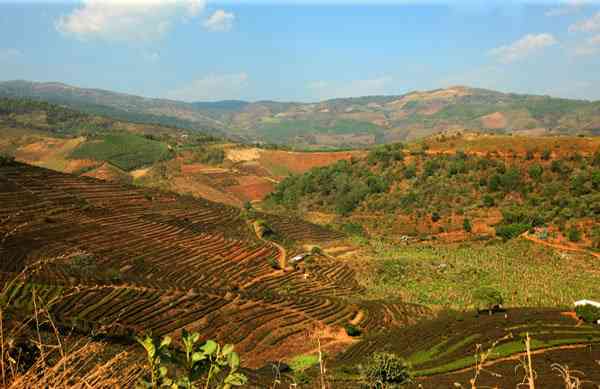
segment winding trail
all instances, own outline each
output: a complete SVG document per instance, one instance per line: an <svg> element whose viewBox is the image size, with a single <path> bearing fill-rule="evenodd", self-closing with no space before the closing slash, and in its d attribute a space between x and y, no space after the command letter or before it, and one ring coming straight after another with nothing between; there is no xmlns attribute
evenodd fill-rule
<svg viewBox="0 0 600 389"><path fill-rule="evenodd" d="M252 226L257 238L267 244L270 244L274 246L278 249L279 253L279 265L281 269L285 270L287 266L287 250L281 245L275 242L266 239L259 234L258 229L256 223L252 223Z"/></svg>
<svg viewBox="0 0 600 389"><path fill-rule="evenodd" d="M580 252L589 254L597 258L600 258L600 253L598 253L588 250L582 248L569 246L556 243L551 243L538 238L529 234L529 232L524 232L521 237L535 243L554 248L560 250L576 252Z"/></svg>

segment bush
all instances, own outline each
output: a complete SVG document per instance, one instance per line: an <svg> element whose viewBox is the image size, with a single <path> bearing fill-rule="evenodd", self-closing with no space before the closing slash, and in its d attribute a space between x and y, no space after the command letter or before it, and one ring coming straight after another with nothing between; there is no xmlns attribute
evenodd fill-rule
<svg viewBox="0 0 600 389"><path fill-rule="evenodd" d="M485 207L492 207L495 205L495 201L493 197L489 195L485 195L483 198L483 203Z"/></svg>
<svg viewBox="0 0 600 389"><path fill-rule="evenodd" d="M347 334L348 335L352 337L356 337L361 335L362 331L357 327L349 323L345 325L344 328Z"/></svg>
<svg viewBox="0 0 600 389"><path fill-rule="evenodd" d="M404 360L395 354L386 352L377 352L372 355L364 368L363 375L368 384L376 388L384 388L391 384L403 384L411 382L411 375L409 366Z"/></svg>
<svg viewBox="0 0 600 389"><path fill-rule="evenodd" d="M1 154L0 155L0 166L7 166L13 164L15 160L16 159L12 156Z"/></svg>
<svg viewBox="0 0 600 389"><path fill-rule="evenodd" d="M531 224L515 223L510 224L503 224L496 227L495 228L496 235L502 237L506 241L514 238L520 235L531 228Z"/></svg>
<svg viewBox="0 0 600 389"><path fill-rule="evenodd" d="M591 323L597 323L600 318L600 309L592 305L587 304L585 305L577 306L575 310L577 316L586 322Z"/></svg>
<svg viewBox="0 0 600 389"><path fill-rule="evenodd" d="M468 218L464 218L466 219L463 219L463 228L466 232L470 233L472 230L472 226L470 220Z"/></svg>
<svg viewBox="0 0 600 389"><path fill-rule="evenodd" d="M436 222L440 220L441 218L438 212L433 212L431 216L431 220L434 222Z"/></svg>
<svg viewBox="0 0 600 389"><path fill-rule="evenodd" d="M501 293L497 290L493 288L489 287L482 287L477 289L473 292L472 299L475 306L478 312L487 310L490 314L495 311L501 308L503 301Z"/></svg>
<svg viewBox="0 0 600 389"><path fill-rule="evenodd" d="M541 159L546 161L550 159L551 155L551 151L548 149L546 149L542 152Z"/></svg>
<svg viewBox="0 0 600 389"><path fill-rule="evenodd" d="M579 242L581 239L581 233L577 227L575 226L573 226L569 228L567 235L569 241L574 242Z"/></svg>
<svg viewBox="0 0 600 389"><path fill-rule="evenodd" d="M274 258L271 257L267 259L268 264L274 269L276 270L280 269L280 266L278 261Z"/></svg>
<svg viewBox="0 0 600 389"><path fill-rule="evenodd" d="M321 247L317 246L313 246L310 251L311 255L318 255L322 254L322 250Z"/></svg>

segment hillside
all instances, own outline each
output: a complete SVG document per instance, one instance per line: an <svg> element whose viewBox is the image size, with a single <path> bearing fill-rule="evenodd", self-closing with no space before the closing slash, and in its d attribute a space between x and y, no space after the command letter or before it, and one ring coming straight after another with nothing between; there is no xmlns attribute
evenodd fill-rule
<svg viewBox="0 0 600 389"><path fill-rule="evenodd" d="M413 92L396 96L377 96L337 99L311 103L286 103L267 101L252 102L234 101L185 103L176 101L146 98L94 89L84 89L57 83L36 83L21 81L0 82L0 96L34 98L67 105L90 113L105 114L121 119L174 125L194 129L202 129L217 134L225 134L233 139L248 142L273 143L301 148L331 149L345 147L357 148L378 144L417 139L448 130L466 130L496 133L515 133L525 135L559 134L570 135L598 135L600 130L600 103L540 96L511 94L460 86L424 92Z"/></svg>
<svg viewBox="0 0 600 389"><path fill-rule="evenodd" d="M534 351L587 372L587 378L599 379L589 360L598 357L599 329L564 316L559 309L544 306L566 307L574 297L597 292L598 277L588 256L578 254L565 256L524 241L511 246L493 245L442 249L424 246L399 247L401 258L415 259L414 268L396 269L397 254L378 253L388 270L372 273L368 262L360 264L334 253L348 245L341 234L295 218L242 210L204 200L60 173L3 159L0 168L0 247L3 300L3 324L21 338L54 336L51 330L17 325L44 306L61 335L61 345L86 344L94 350L113 350L94 355L93 364L100 364L126 349L128 357L110 372L114 378L126 373L130 383L141 375L126 368L144 363L141 347L134 347L133 336L146 332L181 339L183 328L201 333L202 338L232 343L242 358L243 371L250 379L249 387L263 388L273 383L273 366L292 366L277 379L306 388L319 381L318 350L323 350L328 365L327 379L334 387L361 388L360 364L365 363L374 351L397 352L411 363L417 386L429 388L445 387L449 373L461 368L453 382L468 382L476 343L496 348L488 363L498 364L523 352L522 330L532 335ZM464 283L480 285L487 266L505 268L486 277L486 281L497 280L509 308L507 316L452 312L431 315L441 296L454 301L448 306L470 307L470 293ZM560 382L548 362L537 361L538 380L552 387ZM384 277L391 290L378 294L362 277ZM276 264L300 253L311 254L295 266L280 270ZM260 219L274 234L259 240L252 227ZM556 277L568 263L583 270L582 274L571 273ZM418 268L423 274L409 282L402 280ZM439 270L438 257L451 265L447 273ZM349 323L360 330L360 336L349 336ZM479 263L477 273L468 268L471 260ZM528 288L522 288L517 277L526 277ZM483 383L495 381L496 375L480 379ZM416 298L426 301L427 305L410 302ZM425 283L411 292L415 281ZM403 291L405 299L391 292ZM557 282L570 288L554 288ZM317 243L323 250L309 249Z"/></svg>
<svg viewBox="0 0 600 389"><path fill-rule="evenodd" d="M398 302L381 303L362 299L361 288L354 279L354 271L342 262L315 252L305 264L280 271L273 263L286 260L284 256L302 252L304 244L323 244L341 238L340 234L300 220L258 213L253 217L264 219L284 246L257 239L251 226L253 220L236 208L204 200L69 175L5 160L0 168L1 270L3 283L15 277L18 281L8 284L12 302L10 313L17 319L31 310L32 286L47 301L59 299L51 307L56 325L110 337L124 336L149 331L156 335L176 334L184 327L200 331L203 336L235 344L249 367L261 367L266 361L286 358L309 351L312 346L303 341L305 331L313 329L329 333L322 343L337 341L342 326L362 312L355 322L366 331L380 331L386 323L401 325L412 323L420 316L428 315L428 310L420 306ZM18 276L25 269L27 278Z"/></svg>
<svg viewBox="0 0 600 389"><path fill-rule="evenodd" d="M24 99L0 99L0 153L12 155L20 161L60 171L121 182L160 188L190 194L233 205L241 206L247 201L260 201L273 190L275 184L291 173L302 173L312 168L355 156L364 155L363 151L348 151L321 153L309 153L249 147L189 130L155 124L144 124L118 120L110 117L88 114L50 103Z"/></svg>
<svg viewBox="0 0 600 389"><path fill-rule="evenodd" d="M551 137L533 138L455 133L430 138L420 143L388 145L373 149L366 157L349 162L344 161L285 179L268 198L264 207L280 207L288 210L298 210L299 215L317 212L328 214L333 222L360 231L361 225L371 234L427 240L458 241L468 239L502 237L507 240L528 231L543 240L577 249L583 247L600 248L600 140L596 138L574 137Z"/></svg>

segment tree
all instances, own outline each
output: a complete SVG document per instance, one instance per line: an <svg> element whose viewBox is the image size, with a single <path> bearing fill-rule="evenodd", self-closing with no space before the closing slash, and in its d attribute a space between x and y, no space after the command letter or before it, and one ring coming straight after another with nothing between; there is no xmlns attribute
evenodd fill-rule
<svg viewBox="0 0 600 389"><path fill-rule="evenodd" d="M478 312L487 310L490 315L495 311L501 308L503 303L503 299L501 293L497 290L491 287L480 287L474 291L472 297L473 303Z"/></svg>

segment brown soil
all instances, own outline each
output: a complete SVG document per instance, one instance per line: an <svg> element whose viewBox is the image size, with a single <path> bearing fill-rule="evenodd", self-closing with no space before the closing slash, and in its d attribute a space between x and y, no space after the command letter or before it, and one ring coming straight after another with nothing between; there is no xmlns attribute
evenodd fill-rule
<svg viewBox="0 0 600 389"><path fill-rule="evenodd" d="M260 161L262 165L266 167L281 166L286 168L293 173L303 173L315 167L327 166L340 160L348 160L353 157L359 157L365 155L364 151L325 152L292 152L276 150L261 150L260 155Z"/></svg>
<svg viewBox="0 0 600 389"><path fill-rule="evenodd" d="M501 129L506 128L507 124L507 119L501 112L496 112L491 114L481 117L481 121L484 127L491 129Z"/></svg>

